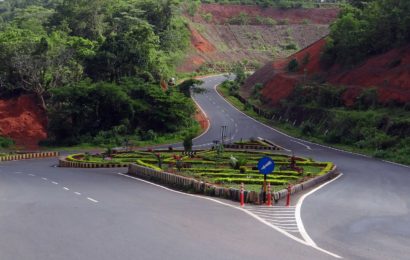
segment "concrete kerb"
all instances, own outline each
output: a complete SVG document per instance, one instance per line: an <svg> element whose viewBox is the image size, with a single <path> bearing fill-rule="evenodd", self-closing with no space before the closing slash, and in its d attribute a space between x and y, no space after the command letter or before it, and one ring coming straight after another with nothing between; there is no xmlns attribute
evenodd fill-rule
<svg viewBox="0 0 410 260"><path fill-rule="evenodd" d="M240 190L238 189L221 187L191 178L180 176L169 172L159 171L146 167L135 164L130 164L128 168L128 174L146 180L161 184L165 186L182 190L210 196L228 199L235 201L240 201ZM292 186L291 190L291 194L295 194L324 182L334 177L338 171L336 165L332 170L325 174L314 178L302 183ZM250 191L244 191L245 203L261 204L260 197L261 199L260 192ZM273 193L272 196L276 202L287 197L288 192L287 188Z"/></svg>
<svg viewBox="0 0 410 260"><path fill-rule="evenodd" d="M24 160L29 159L44 158L48 158L57 157L61 154L58 152L35 152L31 153L27 153L15 154L3 156L0 157L0 161L5 161Z"/></svg>
<svg viewBox="0 0 410 260"><path fill-rule="evenodd" d="M58 166L60 167L71 168L115 168L128 167L130 163L101 163L85 162L71 161L67 160L67 157L60 157Z"/></svg>

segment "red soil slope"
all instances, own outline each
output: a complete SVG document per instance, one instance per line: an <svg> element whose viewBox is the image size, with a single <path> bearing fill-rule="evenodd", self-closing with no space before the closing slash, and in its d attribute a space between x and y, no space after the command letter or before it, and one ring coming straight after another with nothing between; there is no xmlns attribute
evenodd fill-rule
<svg viewBox="0 0 410 260"><path fill-rule="evenodd" d="M337 65L330 68L323 68L320 63L320 58L326 40L322 39L305 49L293 55L287 59L268 64L262 69L249 78L241 92L241 96L249 97L252 87L257 83L264 83L262 94L271 105L277 105L281 99L286 98L292 91L295 86L307 79L320 76L330 83L334 85L344 86L348 88L343 97L345 104L349 106L353 104L357 96L361 93L363 89L373 87L377 88L379 100L381 102L388 102L392 100L404 103L410 101L410 45L398 49L394 49L384 54L371 57L361 64L351 69L342 69ZM301 65L305 56L310 56L308 64L302 65L297 73L290 73L286 72L286 66L290 60L296 58Z"/></svg>
<svg viewBox="0 0 410 260"><path fill-rule="evenodd" d="M200 34L196 29L191 26L189 28L191 32L191 44L199 51L204 53L211 52L215 51L215 47Z"/></svg>
<svg viewBox="0 0 410 260"><path fill-rule="evenodd" d="M294 9L264 8L259 6L249 5L251 6L241 5L231 5L209 4L202 4L199 10L199 14L204 14L208 13L212 14L213 22L218 24L225 23L229 19L243 13L245 13L250 16L258 16L269 17L279 21L282 20L287 20L291 24L299 24L307 20L316 24L328 24L333 21L339 12L339 9ZM196 15L194 21L199 22L202 20L200 15Z"/></svg>
<svg viewBox="0 0 410 260"><path fill-rule="evenodd" d="M189 53L185 61L178 66L178 72L192 72L200 68L203 64L208 63L213 64L218 63L231 63L246 60L262 64L270 60L275 56L287 57L289 53L284 53L280 46L285 44L290 38L301 48L315 41L328 33L327 25L334 21L340 10L323 8L319 9L290 9L264 8L256 6L236 5L206 4L202 4L194 17L187 15L187 18L191 20L189 28L191 32L191 43L192 49ZM229 25L226 21L242 13L252 17L269 17L280 23L286 20L286 25L281 25L273 26L254 24L246 25ZM212 19L208 20L204 19L205 15L211 14ZM274 51L270 50L274 47L278 47Z"/></svg>
<svg viewBox="0 0 410 260"><path fill-rule="evenodd" d="M43 110L37 104L34 97L29 95L24 95L17 98L6 100L0 100L0 135L8 137L14 140L17 146L29 149L34 149L38 147L38 142L47 138L46 128L47 124L46 116Z"/></svg>

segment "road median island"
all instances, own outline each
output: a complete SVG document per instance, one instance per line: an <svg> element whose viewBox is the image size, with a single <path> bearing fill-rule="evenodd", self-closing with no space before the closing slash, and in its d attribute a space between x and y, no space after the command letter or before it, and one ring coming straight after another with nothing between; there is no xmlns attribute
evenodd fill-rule
<svg viewBox="0 0 410 260"><path fill-rule="evenodd" d="M179 190L185 191L191 193L201 194L213 197L217 197L227 199L238 202L240 201L240 189L234 188L228 188L222 187L209 183L190 178L185 177L172 173L157 170L147 167L135 164L130 164L128 170L128 174L139 178ZM337 170L336 166L334 168L325 174L295 185L291 187L291 195L295 194L313 187L325 182L333 178L337 175ZM244 193L246 203L261 204L261 194L260 192L245 190ZM288 189L283 189L276 192L272 192L271 195L275 202L285 199L288 193Z"/></svg>
<svg viewBox="0 0 410 260"><path fill-rule="evenodd" d="M210 150L185 151L169 149L155 150L151 149L118 153L84 154L75 154L60 158L59 167L92 168L103 168L128 167L128 174L146 180L161 184L165 186L186 192L240 201L240 187L243 182L245 186L245 203L261 204L264 199L261 195L261 188L264 182L264 177L257 168L258 161L263 157L269 157L275 162L276 168L265 180L272 186L271 197L277 202L287 197L289 185L293 188L289 189L292 194L305 190L334 177L337 171L335 165L330 162L318 162L310 159L288 155L279 150L271 150L267 149L253 150L258 146L275 147L260 140L240 141L240 145L245 146L251 149L230 149L223 145L216 145Z"/></svg>

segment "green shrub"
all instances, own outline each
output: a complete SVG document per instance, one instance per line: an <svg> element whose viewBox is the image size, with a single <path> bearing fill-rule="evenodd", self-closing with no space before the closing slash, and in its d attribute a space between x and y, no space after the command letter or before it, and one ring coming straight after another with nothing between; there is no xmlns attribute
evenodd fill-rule
<svg viewBox="0 0 410 260"><path fill-rule="evenodd" d="M299 67L299 63L298 62L295 58L293 59L288 63L287 68L289 72L296 72L298 69Z"/></svg>
<svg viewBox="0 0 410 260"><path fill-rule="evenodd" d="M14 146L14 141L12 139L5 137L0 136L0 147L3 148L8 148L12 146L13 144Z"/></svg>

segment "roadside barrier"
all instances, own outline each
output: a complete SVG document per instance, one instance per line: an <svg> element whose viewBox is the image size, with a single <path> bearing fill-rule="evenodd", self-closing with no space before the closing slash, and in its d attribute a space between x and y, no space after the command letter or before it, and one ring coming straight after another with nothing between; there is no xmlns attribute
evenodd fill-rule
<svg viewBox="0 0 410 260"><path fill-rule="evenodd" d="M249 145L231 144L224 144L224 148L232 149L236 149L253 150L273 150L278 151L282 149L276 146L272 146L254 145Z"/></svg>
<svg viewBox="0 0 410 260"><path fill-rule="evenodd" d="M165 185L166 186L180 190L217 197L228 199L239 202L241 202L241 189L227 188L218 186L191 178L181 176L176 174L155 170L151 168L135 164L130 164L128 168L128 174L138 177L142 179ZM276 202L287 197L287 195L294 194L328 180L334 177L337 172L336 165L332 170L325 174L312 179L303 183L292 186L289 190L285 189L277 192L269 192ZM259 192L243 190L243 197L244 203L262 204L260 194Z"/></svg>
<svg viewBox="0 0 410 260"><path fill-rule="evenodd" d="M0 161L6 161L23 160L27 159L44 158L58 157L59 156L59 152L34 152L32 153L28 153L14 154L2 156L0 157Z"/></svg>

